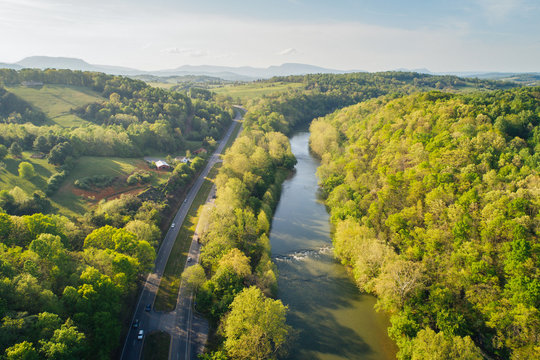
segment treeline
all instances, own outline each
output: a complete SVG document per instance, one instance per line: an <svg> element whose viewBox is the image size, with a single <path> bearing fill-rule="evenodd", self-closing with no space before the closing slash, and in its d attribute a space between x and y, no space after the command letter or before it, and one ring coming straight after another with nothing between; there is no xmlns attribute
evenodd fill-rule
<svg viewBox="0 0 540 360"><path fill-rule="evenodd" d="M42 123L28 118L29 114L22 116L21 121L9 120L10 109L6 104L13 108L17 103L13 95L0 88L0 96L7 99L0 101L0 119L6 119L0 126L0 143L8 147L16 141L24 150L31 150L39 137L46 137L46 142L40 139L40 148L45 152L50 151L57 145L67 142L73 151L65 156L74 157L84 155L134 157L139 156L153 150L163 151L172 153L186 148L186 140L218 139L232 121L233 110L228 99L211 98L207 101L199 98L192 99L184 94L150 87L144 82L124 77L107 75L100 73L50 69L46 70L26 69L18 71L0 68L0 82L9 85L17 85L24 81L38 81L47 84L58 84L85 87L99 93L108 100L76 108L72 112L95 124L71 129L63 128L59 126L36 126L28 124L13 124L24 122ZM34 111L22 105L16 105L16 113L20 114Z"/></svg>
<svg viewBox="0 0 540 360"><path fill-rule="evenodd" d="M397 98L380 98L351 106L312 123L310 145L322 162L318 173L335 228L334 243L336 255L348 266L361 290L378 295L377 307L391 314L390 336L399 344L399 359L424 359L439 354L446 359L482 359L484 355L498 359L540 359L540 263L539 220L540 198L538 194L540 155L540 88L521 88L512 90L459 95L437 92L431 92Z"/></svg>
<svg viewBox="0 0 540 360"><path fill-rule="evenodd" d="M288 134L294 126L328 114L337 109L370 99L386 95L400 96L417 92L438 89L453 92L465 89L489 90L509 88L517 85L507 82L460 78L455 76L438 76L409 72L382 72L380 73L322 74L315 74L299 76L276 77L268 81L303 83L304 87L281 94L265 96L259 99L255 99L248 104L249 110L245 118L244 126L248 129L262 129L266 131L278 131Z"/></svg>
<svg viewBox="0 0 540 360"><path fill-rule="evenodd" d="M124 309L129 305L135 295L139 276L151 269L155 256L154 248L161 236L158 227L160 205L143 201L135 197L127 196L101 205L77 225L63 216L37 214L22 216L11 216L0 212L0 357L7 359L110 359L120 342L121 322Z"/></svg>
<svg viewBox="0 0 540 360"><path fill-rule="evenodd" d="M193 280L194 274L198 273L197 309L205 314L216 327L220 324L218 336L222 337L223 343L218 351L208 357L237 359L274 358L284 346L288 329L285 320L286 307L279 301L266 297L275 295L276 287L275 267L270 258L269 232L273 211L278 202L282 182L296 162L286 135L275 132L252 131L243 133L226 153L222 167L216 179L217 197L215 204L205 215L209 225L201 235L201 265L191 266L183 276ZM258 346L249 346L255 342Z"/></svg>

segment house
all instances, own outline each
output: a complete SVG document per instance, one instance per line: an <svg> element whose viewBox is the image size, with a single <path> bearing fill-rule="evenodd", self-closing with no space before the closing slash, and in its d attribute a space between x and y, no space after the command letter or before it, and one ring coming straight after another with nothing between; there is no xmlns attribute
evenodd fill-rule
<svg viewBox="0 0 540 360"><path fill-rule="evenodd" d="M170 169L170 165L165 162L166 161L159 160L155 162L156 168L159 170L166 169Z"/></svg>
<svg viewBox="0 0 540 360"><path fill-rule="evenodd" d="M192 153L196 154L207 153L207 150L204 148L200 148L196 150Z"/></svg>
<svg viewBox="0 0 540 360"><path fill-rule="evenodd" d="M37 87L45 85L43 83L43 82L34 81L30 80L32 81L25 81L21 82L22 87L23 86L30 87Z"/></svg>
<svg viewBox="0 0 540 360"><path fill-rule="evenodd" d="M177 156L179 157L175 157L175 161L183 163L188 163L188 165L191 161L191 159L184 156Z"/></svg>

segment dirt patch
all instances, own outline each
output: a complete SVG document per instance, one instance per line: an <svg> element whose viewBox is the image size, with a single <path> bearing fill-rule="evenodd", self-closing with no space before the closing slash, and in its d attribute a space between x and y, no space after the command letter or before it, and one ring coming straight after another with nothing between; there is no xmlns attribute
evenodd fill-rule
<svg viewBox="0 0 540 360"><path fill-rule="evenodd" d="M94 202L98 202L103 199L111 200L121 196L121 195L128 194L137 195L143 191L146 188L141 186L128 187L124 187L112 186L104 188L93 190L87 190L79 189L71 185L66 188L73 193L78 196L84 197L88 201Z"/></svg>

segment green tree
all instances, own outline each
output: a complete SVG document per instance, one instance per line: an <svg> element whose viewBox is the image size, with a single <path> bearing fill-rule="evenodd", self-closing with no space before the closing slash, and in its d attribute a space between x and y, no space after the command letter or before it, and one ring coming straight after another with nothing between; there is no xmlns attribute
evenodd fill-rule
<svg viewBox="0 0 540 360"><path fill-rule="evenodd" d="M19 165L18 172L20 177L24 179L30 179L36 176L36 173L34 167L31 163L25 162L21 162Z"/></svg>
<svg viewBox="0 0 540 360"><path fill-rule="evenodd" d="M236 296L230 307L231 310L225 321L225 346L230 357L237 359L274 359L285 344L290 328L286 323L286 317L287 307L282 304L280 300L267 299L257 287L253 286L244 290Z"/></svg>
<svg viewBox="0 0 540 360"><path fill-rule="evenodd" d="M4 159L7 156L8 152L7 148L4 145L0 144L0 161Z"/></svg>
<svg viewBox="0 0 540 360"><path fill-rule="evenodd" d="M182 274L182 278L185 283L192 289L196 289L203 284L206 280L206 276L205 272L203 268L199 263L194 265L190 266L185 269Z"/></svg>
<svg viewBox="0 0 540 360"><path fill-rule="evenodd" d="M447 336L442 332L436 333L432 330L428 328L420 331L412 343L412 349L411 360L482 360L483 358L479 350L472 341L470 337L451 336Z"/></svg>
<svg viewBox="0 0 540 360"><path fill-rule="evenodd" d="M12 156L16 157L20 157L22 153L22 148L19 144L18 142L13 142L10 147L9 150L9 152Z"/></svg>
<svg viewBox="0 0 540 360"><path fill-rule="evenodd" d="M35 360L39 359L38 354L32 343L27 341L23 341L23 342L16 344L11 347L7 348L5 352L7 360Z"/></svg>

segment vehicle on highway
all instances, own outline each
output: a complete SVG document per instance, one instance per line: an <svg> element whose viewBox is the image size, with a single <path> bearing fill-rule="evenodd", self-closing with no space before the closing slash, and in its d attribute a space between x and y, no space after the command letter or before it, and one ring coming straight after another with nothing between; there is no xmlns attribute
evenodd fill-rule
<svg viewBox="0 0 540 360"><path fill-rule="evenodd" d="M175 223L174 222L171 224L171 228L174 228L175 227Z"/></svg>
<svg viewBox="0 0 540 360"><path fill-rule="evenodd" d="M147 304L145 308L145 311L149 312L150 310L151 312L151 304Z"/></svg>
<svg viewBox="0 0 540 360"><path fill-rule="evenodd" d="M144 332L141 328L141 330L139 330L137 338L138 340L142 340L144 336Z"/></svg>
<svg viewBox="0 0 540 360"><path fill-rule="evenodd" d="M135 319L132 326L134 327L132 328L138 328L139 326L139 320L137 319Z"/></svg>
<svg viewBox="0 0 540 360"><path fill-rule="evenodd" d="M189 256L187 259L187 262L191 262L192 260L191 256L190 258Z"/></svg>

